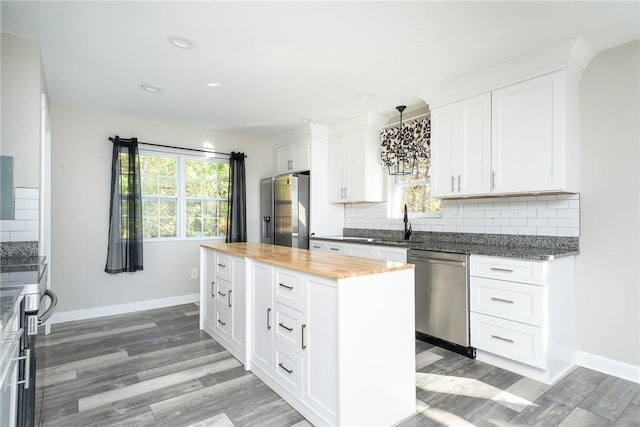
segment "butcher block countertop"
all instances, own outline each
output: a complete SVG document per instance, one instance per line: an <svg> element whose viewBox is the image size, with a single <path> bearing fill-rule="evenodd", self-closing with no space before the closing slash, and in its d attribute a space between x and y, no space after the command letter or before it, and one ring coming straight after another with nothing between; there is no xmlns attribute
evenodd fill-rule
<svg viewBox="0 0 640 427"><path fill-rule="evenodd" d="M398 262L386 261L326 253L259 243L242 242L244 243L224 243L202 244L201 247L228 253L234 256L243 257L330 278L339 279L376 274L392 271L414 268L413 264L406 264Z"/></svg>

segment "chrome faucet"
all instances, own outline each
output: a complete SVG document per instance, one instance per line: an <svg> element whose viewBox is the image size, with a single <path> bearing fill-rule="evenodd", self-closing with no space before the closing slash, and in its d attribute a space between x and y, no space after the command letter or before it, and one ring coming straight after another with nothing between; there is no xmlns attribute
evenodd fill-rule
<svg viewBox="0 0 640 427"><path fill-rule="evenodd" d="M405 203L404 208L404 216L403 220L404 224L404 240L409 240L412 230L411 223L408 222L408 219L407 206Z"/></svg>

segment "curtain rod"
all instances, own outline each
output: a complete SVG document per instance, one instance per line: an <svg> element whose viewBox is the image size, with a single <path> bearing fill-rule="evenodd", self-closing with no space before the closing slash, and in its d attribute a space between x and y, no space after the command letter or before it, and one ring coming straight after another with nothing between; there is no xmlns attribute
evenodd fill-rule
<svg viewBox="0 0 640 427"><path fill-rule="evenodd" d="M210 150L191 148L174 146L150 143L139 141L138 140L138 144L167 148L183 150L201 152L206 153L223 155L230 156L230 153L221 152ZM126 143L131 142L131 139L124 138L120 138L120 140ZM107 139L113 143L114 139L112 136ZM243 157L247 158L246 153Z"/></svg>

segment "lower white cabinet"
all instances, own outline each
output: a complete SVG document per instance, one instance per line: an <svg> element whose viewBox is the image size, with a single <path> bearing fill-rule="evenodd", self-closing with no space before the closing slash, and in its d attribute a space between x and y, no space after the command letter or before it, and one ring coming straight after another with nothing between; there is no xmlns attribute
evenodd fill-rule
<svg viewBox="0 0 640 427"><path fill-rule="evenodd" d="M342 243L338 243L330 241L321 241L312 239L310 242L310 251L328 252L360 257L407 263L407 249L397 247L368 244Z"/></svg>
<svg viewBox="0 0 640 427"><path fill-rule="evenodd" d="M251 353L247 367L315 425L391 425L412 414L415 410L414 352L413 329L413 270L409 269L375 275L336 280L292 270L251 260L252 317L253 333ZM302 299L278 298L283 277L301 288L297 293ZM380 314L390 305L401 314L390 323ZM375 372L376 384L371 386L371 372ZM362 304L366 296L367 304Z"/></svg>
<svg viewBox="0 0 640 427"><path fill-rule="evenodd" d="M477 348L477 359L546 383L552 383L573 368L575 359L575 271L575 256L546 261L535 261L471 255L470 260L470 309L471 345Z"/></svg>
<svg viewBox="0 0 640 427"><path fill-rule="evenodd" d="M245 364L246 308L245 263L244 258L232 256L209 249L201 248L201 295L202 307L200 321L200 328L221 344L235 357L242 363Z"/></svg>

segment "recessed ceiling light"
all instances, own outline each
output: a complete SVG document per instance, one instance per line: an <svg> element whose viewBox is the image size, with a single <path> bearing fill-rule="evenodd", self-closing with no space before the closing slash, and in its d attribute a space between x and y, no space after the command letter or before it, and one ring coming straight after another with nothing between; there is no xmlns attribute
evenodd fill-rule
<svg viewBox="0 0 640 427"><path fill-rule="evenodd" d="M161 92L162 90L162 89L156 86L149 84L145 83L140 85L141 88L146 91L155 93L157 92Z"/></svg>
<svg viewBox="0 0 640 427"><path fill-rule="evenodd" d="M374 96L372 93L366 92L361 92L356 95L358 99L369 99L373 97Z"/></svg>
<svg viewBox="0 0 640 427"><path fill-rule="evenodd" d="M300 122L307 124L312 123L312 119L308 118L302 118L301 117Z"/></svg>
<svg viewBox="0 0 640 427"><path fill-rule="evenodd" d="M216 87L220 86L220 83L209 83L205 86L210 87Z"/></svg>
<svg viewBox="0 0 640 427"><path fill-rule="evenodd" d="M168 42L175 46L176 47L183 49L190 49L194 47L195 45L192 41L186 38L179 36L173 35L171 35L167 37Z"/></svg>

